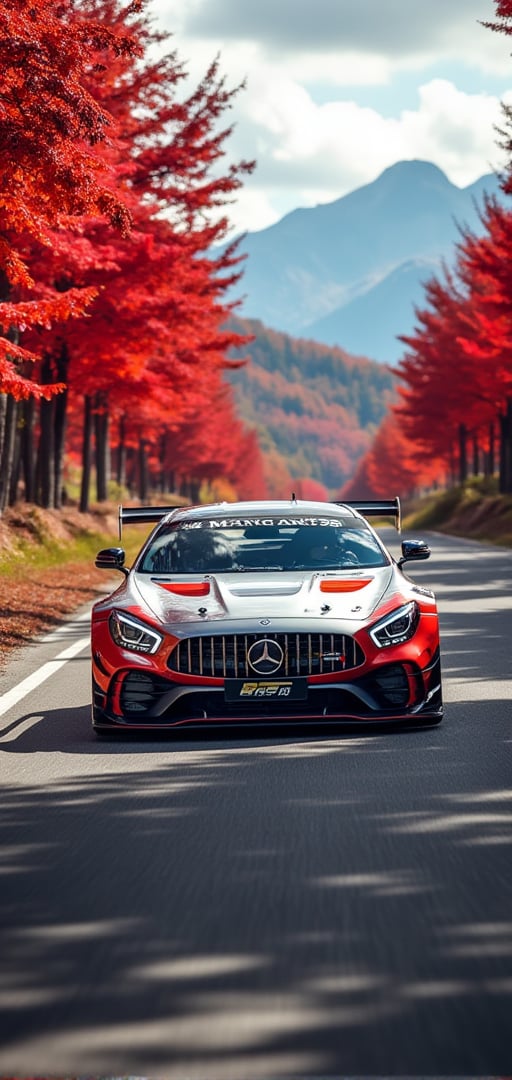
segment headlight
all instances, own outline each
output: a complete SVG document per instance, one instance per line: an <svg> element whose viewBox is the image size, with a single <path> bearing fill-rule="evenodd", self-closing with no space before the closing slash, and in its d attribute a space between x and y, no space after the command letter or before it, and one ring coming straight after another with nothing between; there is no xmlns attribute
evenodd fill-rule
<svg viewBox="0 0 512 1080"><path fill-rule="evenodd" d="M401 644L409 640L415 632L419 619L419 609L416 602L412 601L396 610L375 624L369 632L374 643L380 648Z"/></svg>
<svg viewBox="0 0 512 1080"><path fill-rule="evenodd" d="M134 651L145 653L155 653L163 641L162 635L135 619L117 611L113 611L109 620L110 633L117 646Z"/></svg>

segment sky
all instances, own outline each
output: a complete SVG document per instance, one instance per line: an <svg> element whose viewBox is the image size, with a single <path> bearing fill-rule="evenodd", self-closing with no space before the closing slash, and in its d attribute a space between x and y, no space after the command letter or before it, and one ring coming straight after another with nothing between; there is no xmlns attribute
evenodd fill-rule
<svg viewBox="0 0 512 1080"><path fill-rule="evenodd" d="M170 41L196 84L216 54L229 87L245 83L226 119L236 127L226 146L227 160L256 159L257 167L228 211L233 233L262 230L298 207L310 207L336 199L374 180L383 170L397 161L418 159L435 163L459 188L504 165L495 127L501 120L500 101L512 103L512 38L480 25L495 18L495 0L223 0L151 0L155 27L172 33Z"/></svg>

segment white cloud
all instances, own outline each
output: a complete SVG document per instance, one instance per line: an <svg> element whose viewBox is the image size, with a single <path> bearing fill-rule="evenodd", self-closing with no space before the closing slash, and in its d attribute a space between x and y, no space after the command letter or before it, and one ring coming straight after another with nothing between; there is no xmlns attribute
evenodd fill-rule
<svg viewBox="0 0 512 1080"><path fill-rule="evenodd" d="M502 120L499 100L487 94L465 94L447 80L437 79L420 88L420 106L417 112L404 111L401 122L405 143L414 146L414 155L437 163L457 186L465 186L482 176L482 166L487 161L487 172L503 165L502 154L498 147L495 126Z"/></svg>
<svg viewBox="0 0 512 1080"><path fill-rule="evenodd" d="M279 76L269 81L261 71L255 79L251 92L240 104L239 129L250 142L258 161L256 172L247 183L243 202L233 208L230 216L235 225L253 230L270 224L286 210L333 200L374 179L385 168L397 161L416 158L436 163L457 186L465 187L502 164L494 127L501 117L499 100L489 95L463 93L447 80L436 79L420 87L418 109L404 110L398 118L384 118L375 109L363 108L353 101L334 101L317 105L304 88ZM232 150L248 150L245 145L238 148L236 132ZM250 222L244 215L250 206Z"/></svg>
<svg viewBox="0 0 512 1080"><path fill-rule="evenodd" d="M378 64L383 58L395 65L424 64L442 58L461 61L495 72L497 62L505 73L509 71L508 49L503 38L482 26L482 22L495 19L495 3L491 0L431 0L427 4L414 4L413 11L409 0L318 0L314 3L298 4L296 0L200 0L190 0L178 15L181 31L193 41L208 41L224 52L235 41L238 48L246 42L257 46L262 59L278 56L284 66L306 53L320 65L327 55L337 56L339 66L345 56L357 54L363 63L365 57ZM160 0L158 9L161 20L175 20L181 5Z"/></svg>
<svg viewBox="0 0 512 1080"><path fill-rule="evenodd" d="M293 208L333 200L376 178L382 170L397 161L416 158L434 162L460 187L503 164L494 126L502 120L498 96L498 74L512 72L511 39L484 28L479 21L495 18L495 0L430 0L411 9L410 0L320 0L307 4L286 0L152 0L158 26L167 26L175 34L171 41L190 72L192 84L196 84L217 52L229 86L236 86L246 78L246 87L237 97L227 120L236 124L226 149L230 160L256 159L258 167L228 211L234 231L262 229ZM486 82L493 85L493 92L483 93ZM401 106L400 93L408 95Z"/></svg>

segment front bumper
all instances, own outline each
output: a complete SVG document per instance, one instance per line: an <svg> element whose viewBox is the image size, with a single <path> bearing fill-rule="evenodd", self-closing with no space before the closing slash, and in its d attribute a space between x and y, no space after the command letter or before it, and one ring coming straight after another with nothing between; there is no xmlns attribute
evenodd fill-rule
<svg viewBox="0 0 512 1080"><path fill-rule="evenodd" d="M279 680L252 680L238 700L228 700L225 681L220 679L184 680L176 681L148 669L128 668L117 671L109 682L98 672L93 672L93 727L99 732L118 730L144 731L234 725L249 725L306 724L319 721L323 724L349 722L367 723L396 721L426 724L438 724L443 715L440 657L437 650L432 661L423 669L415 662L395 660L373 668L351 673L343 679L309 679L301 700L289 700ZM287 686L298 680L287 680Z"/></svg>

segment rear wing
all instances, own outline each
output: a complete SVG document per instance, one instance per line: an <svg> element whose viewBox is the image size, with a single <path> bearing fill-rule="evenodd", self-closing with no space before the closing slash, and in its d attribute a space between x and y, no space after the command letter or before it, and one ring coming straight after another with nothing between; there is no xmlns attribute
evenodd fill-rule
<svg viewBox="0 0 512 1080"><path fill-rule="evenodd" d="M168 514L183 507L174 505L172 506L151 506L129 507L119 506L118 516L119 536L120 540L122 536L122 527L124 523L150 523L159 521Z"/></svg>
<svg viewBox="0 0 512 1080"><path fill-rule="evenodd" d="M345 502L336 501L336 505L342 506L346 506L355 510L365 516L392 517L395 519L395 526L398 532L401 532L401 509L399 496L391 500L349 500Z"/></svg>
<svg viewBox="0 0 512 1080"><path fill-rule="evenodd" d="M336 501L333 505L345 506L355 510L365 516L391 517L395 519L396 530L401 531L401 512L400 501L397 496L394 500L376 500ZM129 507L119 506L118 518L119 526L119 540L122 536L122 527L124 523L151 523L159 521L168 514L183 508L183 506L151 506Z"/></svg>

